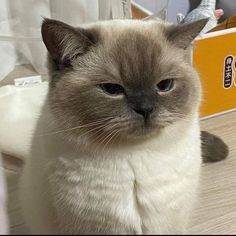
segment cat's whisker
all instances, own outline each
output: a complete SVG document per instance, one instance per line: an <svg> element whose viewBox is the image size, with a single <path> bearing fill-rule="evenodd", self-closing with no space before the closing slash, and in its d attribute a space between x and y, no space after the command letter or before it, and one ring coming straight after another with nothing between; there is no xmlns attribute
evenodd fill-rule
<svg viewBox="0 0 236 236"><path fill-rule="evenodd" d="M108 134L109 139L108 140L103 147L103 150L105 150L106 146L110 143L108 142L112 142L111 141L114 137L114 136L120 131L115 129L109 136Z"/></svg>
<svg viewBox="0 0 236 236"><path fill-rule="evenodd" d="M99 152L99 149L101 145L100 144L100 143L103 138L104 132L105 134L104 129L98 136L95 140L96 142L96 147L94 152L98 152L97 151Z"/></svg>
<svg viewBox="0 0 236 236"><path fill-rule="evenodd" d="M81 134L81 135L78 136L78 138L80 138L84 136L89 134L90 133L94 131L97 131L94 133L99 132L102 128L106 127L106 124L105 124L98 126L94 128L90 129L86 132ZM92 134L93 136L94 134L95 133Z"/></svg>
<svg viewBox="0 0 236 236"><path fill-rule="evenodd" d="M105 130L103 130L96 138L95 140L98 144L100 142L103 137L103 136L105 132Z"/></svg>
<svg viewBox="0 0 236 236"><path fill-rule="evenodd" d="M97 148L95 149L95 153L101 145L100 144L101 140L103 139L103 135L106 134L104 133L108 131L103 129L101 133L96 137L95 137L94 141L96 141L94 142L98 144L96 146ZM98 130L93 134L89 137L93 136L95 136L93 135L97 133L102 130L99 130L101 129ZM114 124L111 128L115 126ZM108 125L107 123L106 126Z"/></svg>
<svg viewBox="0 0 236 236"><path fill-rule="evenodd" d="M96 127L88 130L86 132L82 133L79 135L78 135L77 139L80 139L86 135L88 136L88 140L89 139L97 133L99 132L106 127L107 124L103 124L101 125ZM92 135L89 135L90 134Z"/></svg>
<svg viewBox="0 0 236 236"><path fill-rule="evenodd" d="M106 139L108 135L111 135L109 134L104 138L103 136L105 133L104 129L103 132L97 137L96 141L99 145L100 147ZM114 128L118 125L116 124L115 124L110 127L111 131L111 134L114 130Z"/></svg>
<svg viewBox="0 0 236 236"><path fill-rule="evenodd" d="M111 144L112 145L113 145L119 136L120 134L120 129L118 129L118 131L115 135L115 136L112 141Z"/></svg>
<svg viewBox="0 0 236 236"><path fill-rule="evenodd" d="M119 128L116 133L112 136L110 144L111 147L115 142L115 139L116 141L119 136L120 132ZM110 152L113 152L111 151L113 150L109 149Z"/></svg>
<svg viewBox="0 0 236 236"><path fill-rule="evenodd" d="M44 134L40 134L36 136L45 136L52 135L60 133L67 132L78 129L85 128L86 128L100 124L113 118L106 118L101 120L93 122L87 124L74 127L66 129L53 132L46 133Z"/></svg>

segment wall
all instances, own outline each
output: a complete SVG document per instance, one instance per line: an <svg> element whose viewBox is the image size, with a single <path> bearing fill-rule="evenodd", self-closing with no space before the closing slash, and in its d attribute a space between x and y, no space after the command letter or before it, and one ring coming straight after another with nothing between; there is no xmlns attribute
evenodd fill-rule
<svg viewBox="0 0 236 236"><path fill-rule="evenodd" d="M162 8L168 4L167 10L168 10L167 20L176 23L176 15L177 13L181 13L186 14L189 10L190 7L189 0L183 0L179 1L173 0L147 0L149 1L141 0L134 0L134 2L135 2L152 12L157 12L161 10Z"/></svg>
<svg viewBox="0 0 236 236"><path fill-rule="evenodd" d="M167 20L176 23L176 14L179 13L183 13L184 15L192 9L196 8L196 6L198 6L200 2L200 0L169 0L168 8L168 16ZM223 9L225 13L224 17L221 18L221 21L228 17L236 14L236 0L217 0L216 8L221 8ZM156 12L162 9L162 6L166 4L168 0L132 0L152 12Z"/></svg>

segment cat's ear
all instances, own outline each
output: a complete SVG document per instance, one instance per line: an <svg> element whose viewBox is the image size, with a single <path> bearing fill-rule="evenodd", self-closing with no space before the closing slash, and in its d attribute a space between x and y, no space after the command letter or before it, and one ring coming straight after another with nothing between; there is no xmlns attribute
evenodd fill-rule
<svg viewBox="0 0 236 236"><path fill-rule="evenodd" d="M209 19L210 18L206 18L194 22L192 23L176 25L172 25L167 27L165 32L168 40L175 45L180 48L185 49L189 46L194 39L195 39L205 26Z"/></svg>
<svg viewBox="0 0 236 236"><path fill-rule="evenodd" d="M85 53L89 50L90 46L94 45L96 43L97 39L96 35L92 32L88 30L81 28L75 28L62 22L56 20L48 19L44 19L41 29L42 37L44 43L48 51L51 58L55 63L58 69L62 69L66 67L71 66L72 61L77 57Z"/></svg>

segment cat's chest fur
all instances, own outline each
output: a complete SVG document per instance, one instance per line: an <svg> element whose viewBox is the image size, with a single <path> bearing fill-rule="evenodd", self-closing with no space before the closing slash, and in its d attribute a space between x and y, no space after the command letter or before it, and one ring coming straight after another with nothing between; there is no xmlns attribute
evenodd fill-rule
<svg viewBox="0 0 236 236"><path fill-rule="evenodd" d="M94 157L88 156L84 153L76 153L67 151L62 154L48 163L47 173L49 180L53 206L57 215L59 225L65 233L130 233L179 233L185 228L186 220L189 216L197 186L200 167L200 144L198 123L196 122L187 129L178 138L174 138L174 132L167 140L163 139L161 140L155 139L151 142L135 148L129 148L114 152L103 153L100 157L98 153Z"/></svg>

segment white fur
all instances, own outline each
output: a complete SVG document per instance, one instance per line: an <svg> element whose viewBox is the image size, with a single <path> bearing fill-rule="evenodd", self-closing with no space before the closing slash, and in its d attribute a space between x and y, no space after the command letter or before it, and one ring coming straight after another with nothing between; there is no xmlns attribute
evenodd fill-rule
<svg viewBox="0 0 236 236"><path fill-rule="evenodd" d="M63 134L39 136L45 132L49 132L45 124L51 115L47 110L47 115L40 118L32 147L32 156L26 166L21 186L21 200L25 218L32 233L36 234L55 233L82 234L86 233L109 234L179 234L185 231L190 213L196 196L201 164L200 133L197 113L188 121L182 121L169 126L156 136L139 145L132 145L107 152L95 152L93 147L85 148L83 152L75 149L67 143L63 142L61 138Z"/></svg>

